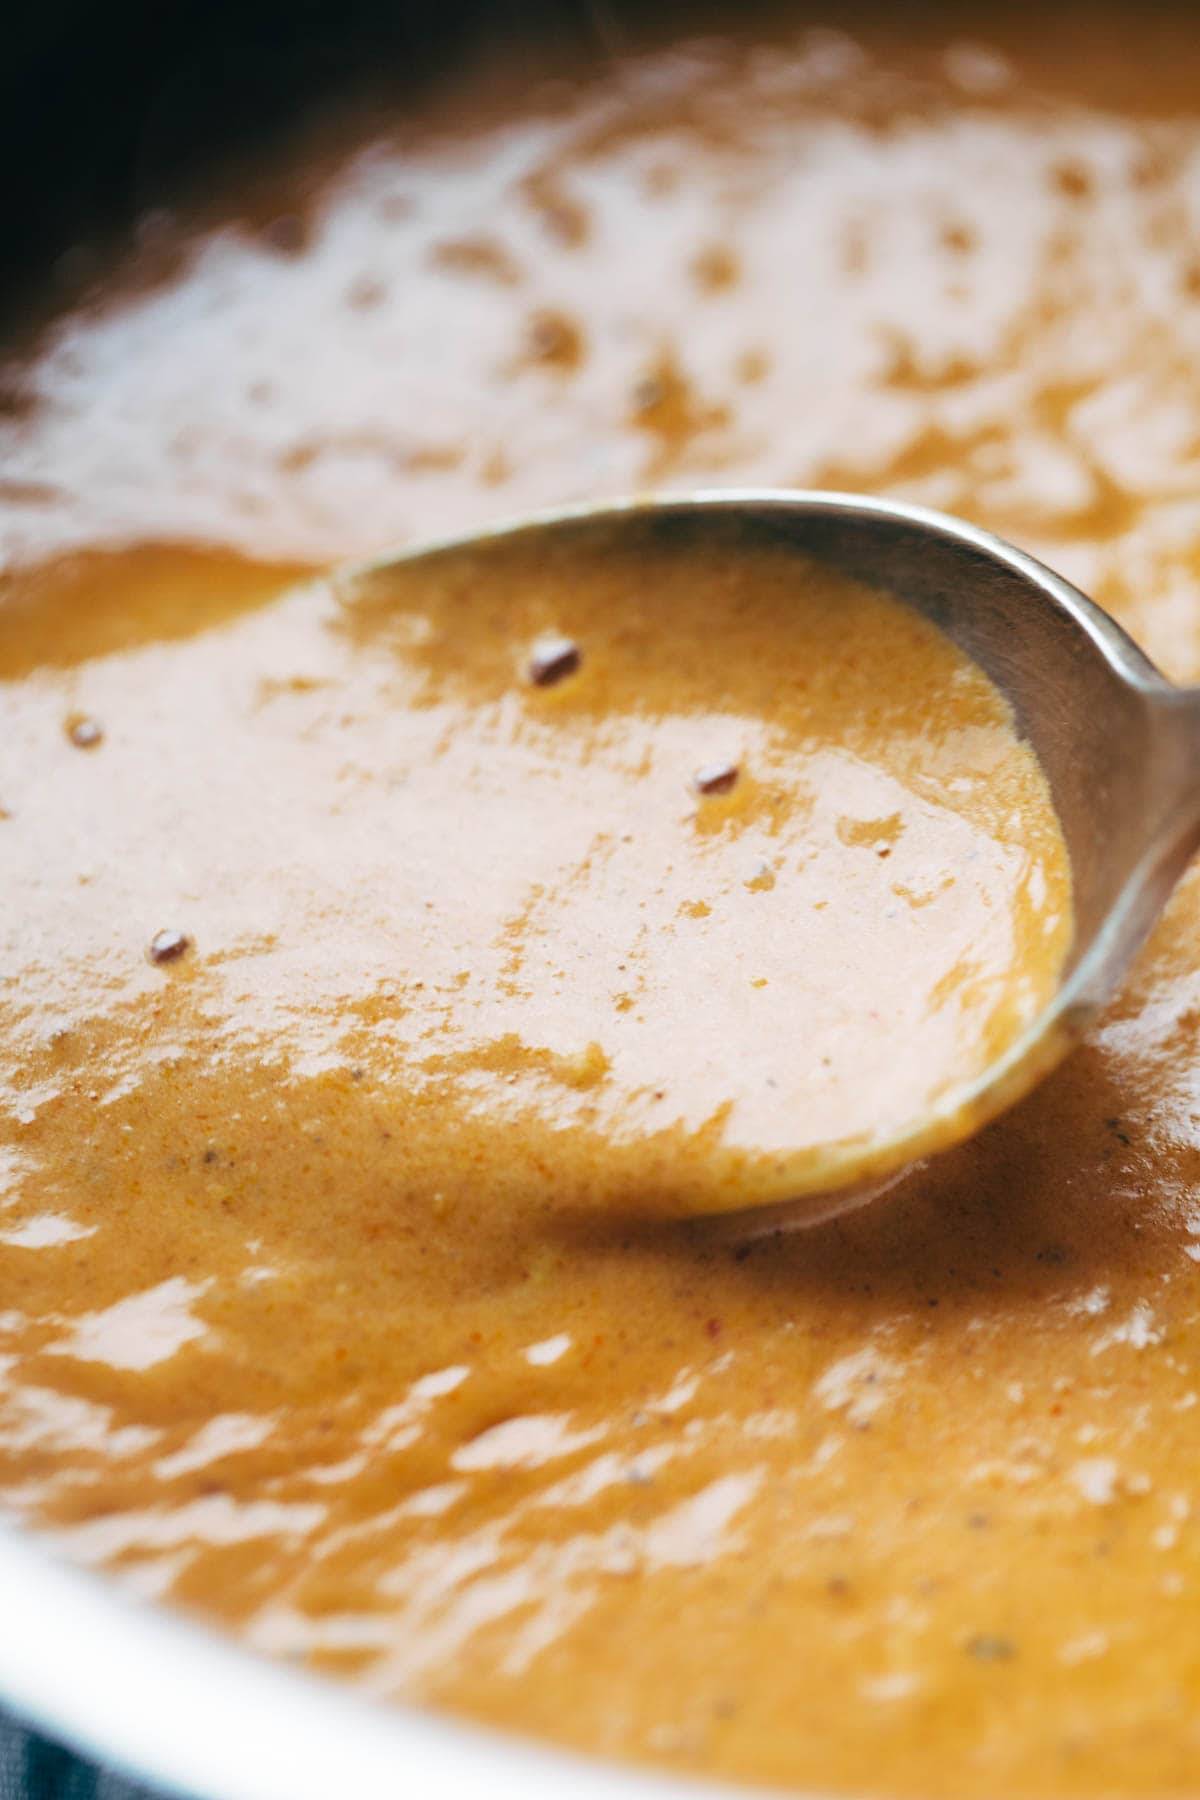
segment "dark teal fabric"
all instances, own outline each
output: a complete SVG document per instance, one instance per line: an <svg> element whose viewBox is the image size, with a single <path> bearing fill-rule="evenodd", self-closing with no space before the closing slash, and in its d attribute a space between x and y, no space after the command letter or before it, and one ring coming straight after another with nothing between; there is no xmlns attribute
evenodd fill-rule
<svg viewBox="0 0 1200 1800"><path fill-rule="evenodd" d="M0 1712L0 1800L159 1800L150 1791L113 1773L81 1760L72 1753L31 1732L8 1715Z"/></svg>

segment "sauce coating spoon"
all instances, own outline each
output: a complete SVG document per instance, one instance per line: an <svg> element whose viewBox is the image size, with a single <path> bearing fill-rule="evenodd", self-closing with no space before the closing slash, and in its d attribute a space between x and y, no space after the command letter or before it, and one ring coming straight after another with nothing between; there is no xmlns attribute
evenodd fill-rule
<svg viewBox="0 0 1200 1800"><path fill-rule="evenodd" d="M1013 1043L981 1074L946 1093L929 1111L889 1138L845 1141L807 1151L779 1192L738 1191L735 1182L709 1209L738 1214L745 1206L775 1225L822 1220L876 1197L922 1159L962 1142L1025 1095L1075 1046L1116 989L1200 841L1200 692L1177 689L1162 676L1115 621L1077 589L1033 558L983 529L916 505L831 491L706 491L565 509L468 536L386 556L343 573L350 582L374 581L398 566L468 552L475 558L492 543L587 542L588 533L634 534L684 521L692 540L706 519L738 528L890 595L927 618L983 670L1010 704L1018 727L1045 772L1069 856L1073 880L1074 935L1057 990Z"/></svg>

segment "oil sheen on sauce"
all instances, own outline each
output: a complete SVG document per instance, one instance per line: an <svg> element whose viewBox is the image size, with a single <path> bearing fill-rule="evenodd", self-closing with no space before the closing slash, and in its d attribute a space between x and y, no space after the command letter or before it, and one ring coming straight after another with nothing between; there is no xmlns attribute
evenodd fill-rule
<svg viewBox="0 0 1200 1800"><path fill-rule="evenodd" d="M343 593L307 576L312 565L570 498L718 480L884 489L967 513L1032 548L1106 602L1177 679L1200 673L1195 581L1200 565L1200 276L1194 260L1200 50L1131 7L1065 8L1035 23L968 5L830 30L823 18L605 54L585 68L539 49L447 79L419 103L316 127L191 212L148 216L131 242L65 265L39 323L11 342L0 431L0 695L0 1495L73 1556L226 1623L251 1644L404 1697L603 1753L808 1790L916 1796L1178 1795L1193 1781L1200 1303L1200 899L1185 883L1118 1005L1080 1053L1020 1109L865 1213L802 1236L731 1243L710 1224L605 1212L596 1195L667 1120L677 1152L727 1096L730 1043L762 1073L788 1043L793 944L777 923L801 896L797 675L821 667L820 608L784 606L760 564L760 617L740 613L719 558L695 577L730 656L693 641L637 662L624 635L698 617L678 570L655 571L663 612L603 604L599 588L473 587L505 629L464 629L443 594ZM1053 948L1063 918L1061 853L1045 839L1041 895L1003 783L949 800L839 738L824 846L846 882L877 883L911 922L980 897L955 846L983 834L992 926ZM908 642L949 721L1017 785L1030 780L995 697L928 640ZM897 613L860 591L839 598L880 703L896 695ZM649 930L624 971L610 959L635 872ZM712 987L653 991L686 944L704 950ZM924 714L887 730L927 772L939 751ZM599 847L570 803L581 780L616 813ZM470 794L436 821L420 791L458 770ZM782 1115L771 1109L722 1126L761 1146ZM483 1124L513 1107L508 1158ZM954 898L929 878L938 857L959 876ZM656 1029L667 1077L646 1081ZM863 1095L838 1088L848 1130Z"/></svg>

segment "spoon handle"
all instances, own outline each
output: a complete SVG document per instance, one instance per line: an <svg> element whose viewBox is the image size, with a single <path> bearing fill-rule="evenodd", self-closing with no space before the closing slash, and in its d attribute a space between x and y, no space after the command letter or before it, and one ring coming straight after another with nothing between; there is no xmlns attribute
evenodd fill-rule
<svg viewBox="0 0 1200 1800"><path fill-rule="evenodd" d="M1149 709L1147 824L1150 841L1163 848L1180 839L1185 858L1190 857L1200 841L1200 687L1178 688L1165 685L1146 693Z"/></svg>

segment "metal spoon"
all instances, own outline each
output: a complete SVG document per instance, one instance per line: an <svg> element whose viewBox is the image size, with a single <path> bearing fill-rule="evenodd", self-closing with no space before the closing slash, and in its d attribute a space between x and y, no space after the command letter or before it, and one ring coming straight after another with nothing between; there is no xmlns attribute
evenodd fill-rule
<svg viewBox="0 0 1200 1800"><path fill-rule="evenodd" d="M1200 841L1200 691L1173 688L1106 612L1038 561L984 530L920 506L853 495L812 491L714 491L566 509L388 557L346 572L351 581L375 580L398 564L480 550L513 536L575 538L584 550L590 534L669 532L685 520L691 547L707 519L727 534L730 523L892 594L927 617L979 664L1005 696L1047 776L1071 860L1076 930L1058 991L1015 1043L980 1076L945 1097L933 1111L887 1142L832 1146L828 1157L808 1159L790 1189L789 1221L815 1222L875 1198L916 1162L970 1137L1038 1084L1079 1040L1118 985Z"/></svg>

